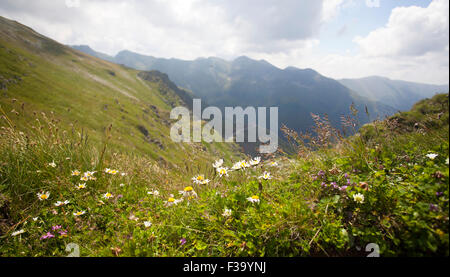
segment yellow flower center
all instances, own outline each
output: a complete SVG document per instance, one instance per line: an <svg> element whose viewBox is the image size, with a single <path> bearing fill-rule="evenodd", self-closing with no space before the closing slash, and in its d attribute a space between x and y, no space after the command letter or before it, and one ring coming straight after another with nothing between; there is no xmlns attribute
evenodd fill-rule
<svg viewBox="0 0 450 277"><path fill-rule="evenodd" d="M174 202L175 200L175 199L171 197L171 198L168 199L168 202Z"/></svg>
<svg viewBox="0 0 450 277"><path fill-rule="evenodd" d="M46 199L49 197L45 194L44 194L40 196L40 198L45 200Z"/></svg>
<svg viewBox="0 0 450 277"><path fill-rule="evenodd" d="M252 195L252 199L257 200L259 199L259 196L254 195L253 197Z"/></svg>
<svg viewBox="0 0 450 277"><path fill-rule="evenodd" d="M204 178L203 176L199 176L198 175L197 180L201 181L205 179Z"/></svg>
<svg viewBox="0 0 450 277"><path fill-rule="evenodd" d="M186 187L184 190L187 192L193 191L193 188L190 186Z"/></svg>

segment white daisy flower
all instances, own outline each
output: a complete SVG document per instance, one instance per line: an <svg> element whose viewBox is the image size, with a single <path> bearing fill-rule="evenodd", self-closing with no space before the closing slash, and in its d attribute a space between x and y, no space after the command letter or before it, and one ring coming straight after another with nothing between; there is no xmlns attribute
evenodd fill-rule
<svg viewBox="0 0 450 277"><path fill-rule="evenodd" d="M171 198L170 196L168 200L164 202L166 206L169 206L176 205L184 200L182 199L176 199L172 196Z"/></svg>
<svg viewBox="0 0 450 277"><path fill-rule="evenodd" d="M159 191L157 190L153 190L148 192L147 193L147 194L157 196L159 195Z"/></svg>
<svg viewBox="0 0 450 277"><path fill-rule="evenodd" d="M12 237L19 235L26 232L24 231L26 230L22 229L18 231L12 233L11 236L14 236Z"/></svg>
<svg viewBox="0 0 450 277"><path fill-rule="evenodd" d="M87 188L86 187L86 183L82 183L84 184L80 184L76 185L76 187L78 190L83 189Z"/></svg>
<svg viewBox="0 0 450 277"><path fill-rule="evenodd" d="M110 170L108 173L112 175L114 175L118 174L118 171L116 170Z"/></svg>
<svg viewBox="0 0 450 277"><path fill-rule="evenodd" d="M79 211L72 214L75 216L80 216L85 214L85 211Z"/></svg>
<svg viewBox="0 0 450 277"><path fill-rule="evenodd" d="M279 165L277 162L273 161L269 163L270 166L275 167Z"/></svg>
<svg viewBox="0 0 450 277"><path fill-rule="evenodd" d="M181 199L177 199L173 202L176 204L181 203L179 202L183 202L183 198L179 198Z"/></svg>
<svg viewBox="0 0 450 277"><path fill-rule="evenodd" d="M200 184L205 181L205 179L204 175L196 175L196 176L192 178L192 181L197 184Z"/></svg>
<svg viewBox="0 0 450 277"><path fill-rule="evenodd" d="M360 203L360 204L364 203L364 195L360 193L356 193L358 194L354 194L353 197L354 201Z"/></svg>
<svg viewBox="0 0 450 277"><path fill-rule="evenodd" d="M132 214L129 216L129 220L131 220L138 221L139 219L139 218Z"/></svg>
<svg viewBox="0 0 450 277"><path fill-rule="evenodd" d="M425 156L432 160L434 160L438 155L439 154L429 153L431 154L428 154Z"/></svg>
<svg viewBox="0 0 450 277"><path fill-rule="evenodd" d="M37 221L38 219L38 217L34 217L33 219L32 217L33 221Z"/></svg>
<svg viewBox="0 0 450 277"><path fill-rule="evenodd" d="M104 194L103 197L103 198L108 199L112 198L114 196L110 193L108 192Z"/></svg>
<svg viewBox="0 0 450 277"><path fill-rule="evenodd" d="M243 160L241 161L240 161L234 164L232 168L233 170L237 170L244 169L250 167L250 165L247 161Z"/></svg>
<svg viewBox="0 0 450 277"><path fill-rule="evenodd" d="M259 164L261 160L261 157L257 157L255 158L251 160L250 160L249 164L252 166L255 166Z"/></svg>
<svg viewBox="0 0 450 277"><path fill-rule="evenodd" d="M148 228L152 226L152 223L149 221L145 221L144 224L145 227Z"/></svg>
<svg viewBox="0 0 450 277"><path fill-rule="evenodd" d="M246 161L244 160L239 163L241 163L241 167L242 169L249 168L251 165Z"/></svg>
<svg viewBox="0 0 450 277"><path fill-rule="evenodd" d="M53 161L50 163L48 163L49 166L55 168L57 166L55 162Z"/></svg>
<svg viewBox="0 0 450 277"><path fill-rule="evenodd" d="M252 196L247 198L247 200L253 203L259 203L260 201L259 196L255 195Z"/></svg>
<svg viewBox="0 0 450 277"><path fill-rule="evenodd" d="M121 173L121 176L126 176L128 174L126 173Z"/></svg>
<svg viewBox="0 0 450 277"><path fill-rule="evenodd" d="M272 178L273 177L271 177L269 172L264 172L263 175L258 177L258 179L262 179L261 178L265 180L268 180Z"/></svg>
<svg viewBox="0 0 450 277"><path fill-rule="evenodd" d="M195 191L194 191L192 186L190 186L186 187L183 191L179 191L179 193L183 195L183 197L193 198L198 196L197 195Z"/></svg>
<svg viewBox="0 0 450 277"><path fill-rule="evenodd" d="M86 175L84 176L93 177L93 175L97 172L95 171L88 171L84 173Z"/></svg>
<svg viewBox="0 0 450 277"><path fill-rule="evenodd" d="M224 167L219 167L218 169L217 167L217 173L221 176L219 177L228 176L228 168Z"/></svg>
<svg viewBox="0 0 450 277"><path fill-rule="evenodd" d="M226 217L230 217L232 214L232 210L230 209L225 208L222 214L222 216Z"/></svg>
<svg viewBox="0 0 450 277"><path fill-rule="evenodd" d="M94 175L96 172L94 171L90 172L92 171L88 171L83 174L83 176L79 179L82 181L96 180L96 176L95 178Z"/></svg>
<svg viewBox="0 0 450 277"><path fill-rule="evenodd" d="M223 165L224 161L225 160L221 159L217 161L214 162L216 163L213 163L213 167L217 169L218 168L219 168Z"/></svg>
<svg viewBox="0 0 450 277"><path fill-rule="evenodd" d="M82 173L81 172L77 170L73 170L75 171L72 171L71 175L74 176L78 176Z"/></svg>
<svg viewBox="0 0 450 277"><path fill-rule="evenodd" d="M47 200L48 200L48 199L50 195L50 193L48 192L43 193L43 192L41 193L37 193L37 197L38 197L40 201Z"/></svg>
<svg viewBox="0 0 450 277"><path fill-rule="evenodd" d="M57 201L57 202L53 204L57 207L58 207L69 204L71 202L67 200L63 202L59 201Z"/></svg>
<svg viewBox="0 0 450 277"><path fill-rule="evenodd" d="M238 162L234 164L233 163L232 170L237 170L241 169L241 164L242 163Z"/></svg>

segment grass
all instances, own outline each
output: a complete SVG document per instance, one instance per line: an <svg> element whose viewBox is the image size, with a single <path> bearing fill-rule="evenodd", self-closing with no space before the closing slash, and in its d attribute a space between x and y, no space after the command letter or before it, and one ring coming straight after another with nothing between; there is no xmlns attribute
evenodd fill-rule
<svg viewBox="0 0 450 277"><path fill-rule="evenodd" d="M378 249L381 256L448 256L449 240L448 94L421 101L409 112L366 125L356 132L357 122L350 118L342 120L353 136L345 138L331 126L326 118L313 117L315 135L297 134L285 128L295 155L268 156L254 166L229 172L221 178L211 164L222 157L228 169L244 158L235 144L175 143L169 139L169 112L174 105L183 105L183 100L167 82L155 75L147 76L148 81L138 78L138 71L103 61L70 49L37 34L23 26L0 17L0 83L2 88L0 102L0 256L67 256L66 247L72 243L78 245L81 256L218 256L222 257L249 256L367 256L366 247ZM192 179L200 173L210 180L207 184L194 183ZM270 173L271 179L260 178L266 172ZM57 201L69 203L56 206Z"/></svg>
<svg viewBox="0 0 450 277"><path fill-rule="evenodd" d="M448 162L448 122L435 129L422 129L381 135L369 138L358 134L347 139L336 140L336 136L322 137L322 144L311 146L304 142L298 145L298 155L278 158L276 166L272 166L273 159L265 159L257 165L244 169L229 172L228 176L220 177L208 161L197 167L190 167L190 160L185 160L186 168L173 169L157 163L150 158L118 153L106 143L106 148L93 146L84 138L72 137L60 129L56 132L49 121L43 129L35 128L23 134L4 116L5 123L0 134L1 145L0 178L2 222L0 256L67 256L66 245L75 242L80 248L80 256L149 256L154 257L183 256L367 256L366 246L375 242L382 256L448 256L449 231L448 226L449 173ZM86 181L86 189L77 190L76 185L82 183L79 176L72 176L72 170L95 171L95 180ZM195 184L190 178L202 173L211 181L205 185ZM197 197L182 196L179 192L191 185ZM49 191L49 200L39 200L36 193ZM55 208L54 202L70 200L70 204ZM273 178L266 180L259 178L267 170ZM376 123L388 130L390 120ZM106 168L118 169L116 176L105 172ZM434 113L425 113L422 120L426 121L433 117ZM225 166L230 168L236 160L225 160ZM258 195L259 203L253 203L247 199ZM448 115L448 106L438 111ZM85 215L73 216L77 211L85 211ZM181 201L171 205L170 197ZM42 239L49 232L56 237ZM105 199L105 193L111 193L113 198ZM433 105L437 99L430 99L427 104ZM25 231L12 237L13 232ZM158 190L158 195L147 193ZM231 209L231 216L224 212ZM53 232L54 226L62 226ZM54 160L56 167L49 166Z"/></svg>

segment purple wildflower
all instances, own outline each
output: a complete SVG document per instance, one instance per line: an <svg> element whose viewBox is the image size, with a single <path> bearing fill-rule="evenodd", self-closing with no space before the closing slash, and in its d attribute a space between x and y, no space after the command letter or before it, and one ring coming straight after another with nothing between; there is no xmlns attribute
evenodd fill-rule
<svg viewBox="0 0 450 277"><path fill-rule="evenodd" d="M63 227L60 225L55 225L57 226L52 226L52 229L53 231L61 229Z"/></svg>
<svg viewBox="0 0 450 277"><path fill-rule="evenodd" d="M180 241L181 246L182 246L186 243L186 239L184 238L183 237Z"/></svg>
<svg viewBox="0 0 450 277"><path fill-rule="evenodd" d="M52 238L56 237L51 233L49 231L47 234L42 236L40 239L41 240Z"/></svg>
<svg viewBox="0 0 450 277"><path fill-rule="evenodd" d="M429 207L430 211L435 211L436 213L439 209L438 205L432 204L431 203Z"/></svg>
<svg viewBox="0 0 450 277"><path fill-rule="evenodd" d="M342 191L345 191L346 190L348 186L343 186L339 189Z"/></svg>
<svg viewBox="0 0 450 277"><path fill-rule="evenodd" d="M349 177L348 173L345 173L344 177L348 179Z"/></svg>
<svg viewBox="0 0 450 277"><path fill-rule="evenodd" d="M321 185L323 187L327 187L327 184L324 182L322 182Z"/></svg>
<svg viewBox="0 0 450 277"><path fill-rule="evenodd" d="M444 193L442 192L436 192L436 196L438 197L443 196Z"/></svg>

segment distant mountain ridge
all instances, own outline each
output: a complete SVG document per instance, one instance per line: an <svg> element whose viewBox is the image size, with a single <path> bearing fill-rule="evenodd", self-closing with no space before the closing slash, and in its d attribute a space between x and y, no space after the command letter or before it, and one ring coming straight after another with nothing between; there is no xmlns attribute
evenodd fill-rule
<svg viewBox="0 0 450 277"><path fill-rule="evenodd" d="M364 111L366 106L372 115L370 119L362 112L357 116L361 123L365 123L378 117L383 117L394 114L397 110L384 104L359 96L337 81L326 77L311 69L300 69L293 67L282 69L278 68L263 60L257 61L244 56L239 57L232 61L228 61L214 57L197 59L192 61L158 58L142 55L128 51L121 51L114 58L114 62L133 68L141 70L156 70L166 73L173 82L179 86L192 91L194 97L200 98L208 104L223 108L227 106L260 106L264 107L275 106L279 107L279 122L297 131L308 131L313 124L311 113L323 115L327 114L332 124L340 127L341 116L350 114L350 106L353 102L358 110ZM83 51L80 47L74 48Z"/></svg>
<svg viewBox="0 0 450 277"><path fill-rule="evenodd" d="M397 80L392 80L384 77L374 76L357 79L346 79L338 80L340 83L356 92L360 95L379 102L386 103L399 110L404 111L411 109L414 104L421 99L434 97L433 96L438 93L445 93L449 91L449 85L434 85L417 83Z"/></svg>

